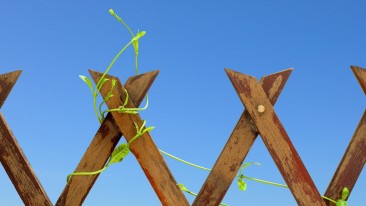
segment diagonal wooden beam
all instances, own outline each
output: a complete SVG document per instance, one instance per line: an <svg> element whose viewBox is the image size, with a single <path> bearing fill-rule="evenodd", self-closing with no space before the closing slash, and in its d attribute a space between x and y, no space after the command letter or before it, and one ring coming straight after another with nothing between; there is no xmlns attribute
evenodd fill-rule
<svg viewBox="0 0 366 206"><path fill-rule="evenodd" d="M262 87L258 82L256 78L226 69L226 71L235 89L248 112L253 122L256 126L269 152L285 180L297 202L301 206L316 205L326 205L322 198L300 158L282 124L277 116L271 103Z"/></svg>
<svg viewBox="0 0 366 206"><path fill-rule="evenodd" d="M131 151L135 156L158 197L163 205L168 206L187 206L189 204L183 193L179 188L165 161L156 146L152 138L149 133L145 133L133 142L130 146ZM134 123L138 125L142 125L142 120L138 114L128 114L115 112L111 112L119 128L128 142L130 140L136 135L136 129ZM126 95L124 87L116 77L108 76L108 79L114 79L118 80L116 86L113 91L114 96L105 104L111 109L116 108L122 105ZM102 87L100 92L104 98L107 95L111 89L110 84ZM95 82L98 82L102 75L103 74L93 71L89 71ZM125 107L131 108L135 107L129 99L127 106Z"/></svg>
<svg viewBox="0 0 366 206"><path fill-rule="evenodd" d="M15 84L22 71L20 70L16 71L15 71L0 75L0 108L1 108L10 92Z"/></svg>
<svg viewBox="0 0 366 206"><path fill-rule="evenodd" d="M192 205L195 206L214 206L219 205L237 174L239 169L257 137L258 133L250 118L249 114L245 111L244 111L236 125L227 142L213 168L212 169L198 195ZM280 94L292 71L291 69L290 69L263 77L260 82L261 85L272 104L275 104Z"/></svg>
<svg viewBox="0 0 366 206"><path fill-rule="evenodd" d="M43 205L48 206L52 204L46 193L40 183L26 157L16 140L16 139L2 114L0 112L0 161L22 200L25 205ZM12 72L0 75L0 109L16 82L21 73L21 70Z"/></svg>
<svg viewBox="0 0 366 206"><path fill-rule="evenodd" d="M52 204L46 193L40 183L22 150L18 144L15 138L5 120L1 112L0 115L0 159L3 166L12 183L15 187L24 204L34 206L38 205L51 206Z"/></svg>
<svg viewBox="0 0 366 206"><path fill-rule="evenodd" d="M102 123L74 172L96 171L103 168L122 135L111 114L108 114L104 121ZM93 186L99 175L94 175L92 176L76 176L70 179L70 180L66 185L55 206L78 206L82 204ZM125 85L126 88L129 92L130 97L135 106L138 107L147 93L153 82L158 74L158 71L154 71L137 76L130 77L127 81Z"/></svg>
<svg viewBox="0 0 366 206"><path fill-rule="evenodd" d="M343 188L346 187L351 191L356 183L358 178L361 173L366 161L366 111L365 111L352 138L342 159L327 189L324 196L328 197L334 200L337 200L341 198L341 193ZM366 70L360 67L354 66L350 66L355 75L365 94L366 94ZM327 205L335 205L334 203L327 201L326 202Z"/></svg>

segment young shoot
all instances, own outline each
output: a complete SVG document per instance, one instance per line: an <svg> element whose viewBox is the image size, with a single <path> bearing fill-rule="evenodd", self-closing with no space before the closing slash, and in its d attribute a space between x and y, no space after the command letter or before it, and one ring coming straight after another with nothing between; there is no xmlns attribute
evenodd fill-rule
<svg viewBox="0 0 366 206"><path fill-rule="evenodd" d="M135 66L136 74L138 74L138 45L139 39L143 37L147 33L144 31L139 32L135 35L127 24L110 8L109 13L113 16L126 27L132 37L130 41L121 49L113 59L94 88L91 80L85 76L81 75L79 77L87 84L91 91L93 99L93 106L95 114L99 122L101 123L104 121L105 115L108 111L102 111L103 106L112 96L113 98L112 92L115 85L115 81L111 81L112 87L111 92L107 96L98 106L97 101L98 94L103 85L110 80L105 77L109 72L117 60L126 49L132 44L134 48L135 60ZM135 109L129 108L125 108L122 106L118 112L128 113L132 114L136 114L136 111L142 110L144 109L139 109L135 111Z"/></svg>
<svg viewBox="0 0 366 206"><path fill-rule="evenodd" d="M195 193L187 189L183 184L180 183L176 185L178 185L178 186L182 191L194 196L197 196L197 193ZM220 203L221 206L230 206L224 203Z"/></svg>
<svg viewBox="0 0 366 206"><path fill-rule="evenodd" d="M332 199L325 196L323 196L321 197L335 204L337 205L335 206L348 206L348 204L346 200L348 197L350 192L348 188L346 187L345 186L342 190L342 192L341 199L339 199L336 201Z"/></svg>
<svg viewBox="0 0 366 206"><path fill-rule="evenodd" d="M146 121L144 120L141 126L139 127L136 122L135 124L134 122L136 129L136 135L127 143L123 143L114 149L111 156L105 166L101 169L96 171L90 172L75 172L67 176L67 182L69 181L72 176L80 176L91 175L95 175L99 174L104 171L111 165L122 161L130 152L130 146L137 138L141 137L144 133L149 132L155 128L151 126L152 127L145 128Z"/></svg>

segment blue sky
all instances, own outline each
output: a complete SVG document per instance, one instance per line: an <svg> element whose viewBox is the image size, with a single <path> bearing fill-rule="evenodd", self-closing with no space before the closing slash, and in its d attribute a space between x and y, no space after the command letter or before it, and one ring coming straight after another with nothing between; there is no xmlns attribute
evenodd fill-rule
<svg viewBox="0 0 366 206"><path fill-rule="evenodd" d="M140 113L149 126L155 126L152 135L158 147L184 159L208 167L212 167L231 133L244 108L223 69L228 68L259 78L288 68L295 68L275 107L277 113L320 192L324 193L365 109L366 98L348 66L355 65L366 67L365 51L366 45L365 2L360 0L306 1L151 1L69 1L4 1L0 2L0 74L20 69L24 71L1 110L33 168L52 201L56 201L64 187L67 174L74 170L99 126L92 109L92 98L86 85L79 79L78 74L88 75L88 69L103 71L121 47L130 40L129 33L107 12L111 7L130 25L133 31L144 30L148 33L140 41L140 72L161 70L149 93L149 109ZM112 166L100 176L85 202L86 206L113 205L161 205L134 157L130 155L120 164ZM289 190L248 181L248 189L245 193L238 190L235 181L223 201L232 206L245 204L258 205L297 205ZM248 168L246 175L276 182L284 182L262 141L258 138L245 161L259 162L263 165ZM167 158L168 164L177 181L185 184L189 189L198 192L208 174ZM0 169L0 205L23 205L3 169ZM134 73L132 47L118 61L110 73L119 77L123 82ZM350 206L362 205L365 201L362 191L366 190L366 175L363 171L349 200Z"/></svg>

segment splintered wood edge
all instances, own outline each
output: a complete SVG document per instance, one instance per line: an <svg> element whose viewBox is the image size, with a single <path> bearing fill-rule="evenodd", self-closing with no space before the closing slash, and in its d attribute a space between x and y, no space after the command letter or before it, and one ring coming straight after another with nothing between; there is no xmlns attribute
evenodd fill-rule
<svg viewBox="0 0 366 206"><path fill-rule="evenodd" d="M362 89L366 95L366 69L356 66L351 66L351 68Z"/></svg>
<svg viewBox="0 0 366 206"><path fill-rule="evenodd" d="M16 70L18 71L15 71L3 74L0 75L0 108L2 107L6 99L11 91L17 80L22 72L21 70Z"/></svg>

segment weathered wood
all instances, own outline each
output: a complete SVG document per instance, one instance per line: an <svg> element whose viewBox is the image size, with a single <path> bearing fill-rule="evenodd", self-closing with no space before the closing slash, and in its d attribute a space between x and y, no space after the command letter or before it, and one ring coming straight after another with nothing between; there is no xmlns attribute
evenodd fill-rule
<svg viewBox="0 0 366 206"><path fill-rule="evenodd" d="M366 95L366 69L356 66L351 66L351 68L362 89Z"/></svg>
<svg viewBox="0 0 366 206"><path fill-rule="evenodd" d="M51 206L52 204L46 193L41 185L27 159L23 152L19 146L15 138L5 120L1 112L0 115L0 159L3 166L6 172L16 189L24 204L28 206Z"/></svg>
<svg viewBox="0 0 366 206"><path fill-rule="evenodd" d="M18 70L19 71L10 72L5 74L1 74L0 77L0 108L1 108L10 92L15 84L22 71Z"/></svg>
<svg viewBox="0 0 366 206"><path fill-rule="evenodd" d="M325 196L335 200L341 199L341 192L344 187L347 187L351 193L354 186L361 172L364 167L366 160L366 111L365 111L352 138L342 159L327 189L324 195ZM366 95L366 69L359 67L355 66L351 66L352 71L354 72L355 76L363 90ZM327 205L335 205L334 203L327 201L326 202Z"/></svg>
<svg viewBox="0 0 366 206"><path fill-rule="evenodd" d="M187 206L189 204L183 193L179 188L165 161L154 143L152 138L149 133L145 133L133 142L130 146L131 151L135 156L158 197L163 205L170 206ZM138 114L129 114L114 112L111 113L124 136L127 141L131 140L136 134L135 122L138 126L142 125L142 120ZM114 96L107 102L107 105L110 109L122 106L126 96L124 87L116 77L108 76L108 79L117 79L118 81L116 86L113 91ZM101 93L103 97L107 95L111 88L109 83L101 88ZM101 78L102 74L94 71L90 71L91 75L96 83ZM134 106L129 99L126 107L133 108Z"/></svg>
<svg viewBox="0 0 366 206"><path fill-rule="evenodd" d="M320 194L314 184L298 154L293 146L287 133L281 123L274 110L272 105L263 89L258 82L256 78L226 69L226 71L235 89L257 128L268 150L290 189L299 206L308 206L310 202L313 205L325 205L325 203L322 199ZM263 105L266 110L263 112L258 112L258 105Z"/></svg>
<svg viewBox="0 0 366 206"><path fill-rule="evenodd" d="M244 111L229 138L219 157L198 194L192 205L195 206L216 206L220 204L232 182L236 176L245 158L253 144L258 134L255 127L251 121L249 114L245 111ZM292 68L284 71L263 77L260 82L261 85L265 91L272 104L275 104L286 82L292 71Z"/></svg>
<svg viewBox="0 0 366 206"><path fill-rule="evenodd" d="M103 168L122 135L111 114L108 114L104 121L102 123L76 169L75 172L96 171ZM98 175L94 175L90 176L76 176L72 177L65 187L55 206L78 206L82 204L98 177ZM159 71L154 71L142 75L130 77L125 84L126 89L131 92L129 92L130 97L135 106L138 107L144 98L157 75Z"/></svg>
<svg viewBox="0 0 366 206"><path fill-rule="evenodd" d="M341 198L341 193L343 188L346 187L352 192L352 190L356 182L364 167L366 160L366 110L363 116L342 159L328 187L324 195L334 200L337 200ZM327 205L335 205L333 202L326 201Z"/></svg>

